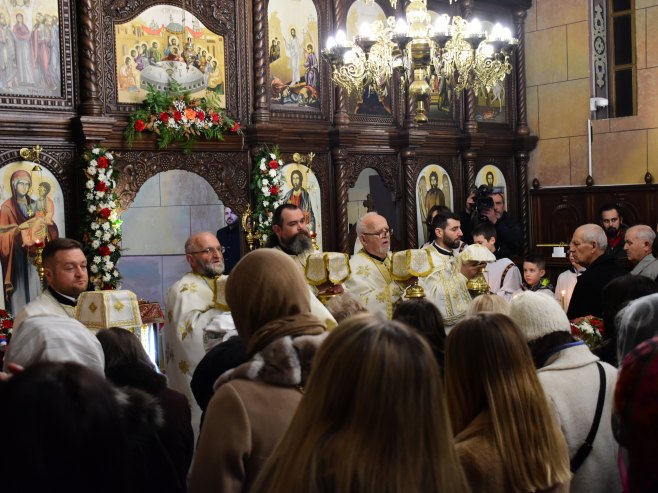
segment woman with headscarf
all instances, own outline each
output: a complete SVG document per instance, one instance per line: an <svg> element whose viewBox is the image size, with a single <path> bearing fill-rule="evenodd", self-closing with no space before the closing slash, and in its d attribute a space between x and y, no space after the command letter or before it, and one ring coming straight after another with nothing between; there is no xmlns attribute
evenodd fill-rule
<svg viewBox="0 0 658 493"><path fill-rule="evenodd" d="M315 352L326 336L326 328L310 311L309 291L305 279L296 264L285 253L271 249L260 249L245 256L234 268L226 284L226 297L239 335L247 347L248 361L237 367L222 374L215 384L216 392L208 406L189 482L189 492L241 492L249 490L262 466L287 428L302 397Z"/></svg>

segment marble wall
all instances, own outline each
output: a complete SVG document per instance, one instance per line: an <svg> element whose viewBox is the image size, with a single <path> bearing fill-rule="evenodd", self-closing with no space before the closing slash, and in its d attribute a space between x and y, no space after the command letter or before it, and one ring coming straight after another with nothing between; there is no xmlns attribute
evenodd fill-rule
<svg viewBox="0 0 658 493"><path fill-rule="evenodd" d="M190 235L203 230L215 232L224 225L224 205L206 180L200 176L186 171L175 170L160 173L147 181L140 189L132 205L122 216L123 254L118 266L123 277L122 288L134 291L139 298L160 302L163 306L167 288L190 270L184 255L184 243Z"/></svg>
<svg viewBox="0 0 658 493"><path fill-rule="evenodd" d="M530 160L529 179L537 178L543 186L584 186L588 171L587 121L590 115L591 78L589 0L535 0L526 20L526 48L528 119L531 132L539 136L539 143ZM644 183L644 175L648 171L658 179L658 31L652 27L658 25L658 0L635 0L635 20L637 63L638 111L636 116L593 121L592 165L595 184L603 185Z"/></svg>

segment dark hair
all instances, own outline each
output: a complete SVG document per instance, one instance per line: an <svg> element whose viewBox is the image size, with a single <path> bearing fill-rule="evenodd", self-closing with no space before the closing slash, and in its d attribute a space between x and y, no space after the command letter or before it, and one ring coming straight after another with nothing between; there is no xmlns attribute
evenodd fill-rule
<svg viewBox="0 0 658 493"><path fill-rule="evenodd" d="M546 263L544 257L536 253L530 253L524 257L523 262L533 263L534 264L540 269L545 269Z"/></svg>
<svg viewBox="0 0 658 493"><path fill-rule="evenodd" d="M49 260L54 257L57 252L65 250L78 249L84 252L83 245L78 241L71 238L64 238L60 237L53 240L47 243L44 248L42 254L42 260L44 264Z"/></svg>
<svg viewBox="0 0 658 493"><path fill-rule="evenodd" d="M553 332L532 341L527 342L530 349L535 366L539 369L544 366L551 355L554 354L558 347L575 341L575 339L570 332L563 331Z"/></svg>
<svg viewBox="0 0 658 493"><path fill-rule="evenodd" d="M3 456L3 467L10 472L3 479L3 490L21 492L43 491L79 493L128 491L124 471L129 465L126 460L126 440L122 426L122 413L112 387L100 374L75 363L38 363L0 384L3 419L11 425L4 427L2 440L5 447L12 452Z"/></svg>
<svg viewBox="0 0 658 493"><path fill-rule="evenodd" d="M42 185L46 191L46 194L50 193L51 189L51 185L47 182L44 181L39 184L40 188Z"/></svg>
<svg viewBox="0 0 658 493"><path fill-rule="evenodd" d="M430 182L431 182L433 176L437 177L436 178L437 184L439 180L438 173L436 171L432 171L429 176Z"/></svg>
<svg viewBox="0 0 658 493"><path fill-rule="evenodd" d="M599 356L602 360L611 364L617 367L617 352L616 345L618 329L616 322L616 317L620 310L627 306L629 302L650 294L658 293L658 283L651 279L644 276L628 274L616 278L609 282L603 289L602 295L603 307L603 320L604 324L603 341L602 347L593 352Z"/></svg>
<svg viewBox="0 0 658 493"><path fill-rule="evenodd" d="M105 374L108 379L118 386L131 386L139 388L155 395L166 386L166 377L158 373L138 338L128 330L116 327L99 331L96 336L102 347L105 357Z"/></svg>
<svg viewBox="0 0 658 493"><path fill-rule="evenodd" d="M619 206L613 203L605 203L600 207L598 212L599 218L600 220L603 212L606 212L611 210L615 210L618 214L621 219L622 215Z"/></svg>
<svg viewBox="0 0 658 493"><path fill-rule="evenodd" d="M434 217L433 221L431 226L432 230L441 229L445 229L447 225L449 219L460 221L460 217L456 214L451 212L449 213L441 213Z"/></svg>
<svg viewBox="0 0 658 493"><path fill-rule="evenodd" d="M300 208L297 205L289 203L285 203L278 206L275 210L272 217L272 225L275 225L281 227L283 226L283 222L282 215L284 210L296 210Z"/></svg>
<svg viewBox="0 0 658 493"><path fill-rule="evenodd" d="M497 233L496 229L494 225L488 222L482 222L473 229L472 234L473 237L478 236L483 236L486 240L490 240L492 237L497 239Z"/></svg>
<svg viewBox="0 0 658 493"><path fill-rule="evenodd" d="M444 322L441 313L434 304L423 298L417 299L408 299L400 302L395 309L393 313L392 319L397 320L406 324L424 336L430 346L441 369L443 369L444 363L444 352L446 336Z"/></svg>
<svg viewBox="0 0 658 493"><path fill-rule="evenodd" d="M298 175L301 183L303 180L303 175L301 171L299 170L293 170L290 175L290 179L292 184L292 178L294 175Z"/></svg>

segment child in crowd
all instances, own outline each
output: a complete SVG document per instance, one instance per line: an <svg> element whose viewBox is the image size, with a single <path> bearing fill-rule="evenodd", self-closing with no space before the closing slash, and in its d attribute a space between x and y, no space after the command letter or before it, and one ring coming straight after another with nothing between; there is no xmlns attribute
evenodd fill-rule
<svg viewBox="0 0 658 493"><path fill-rule="evenodd" d="M523 286L523 291L535 291L546 290L553 294L554 288L549 279L545 277L545 261L542 256L530 254L524 258L523 267L523 275L524 279Z"/></svg>

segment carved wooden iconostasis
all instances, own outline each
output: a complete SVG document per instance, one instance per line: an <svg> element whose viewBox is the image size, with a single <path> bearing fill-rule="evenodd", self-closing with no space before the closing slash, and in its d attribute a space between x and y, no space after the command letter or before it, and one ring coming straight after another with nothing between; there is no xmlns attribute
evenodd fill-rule
<svg viewBox="0 0 658 493"><path fill-rule="evenodd" d="M524 21L532 0L462 0L451 5L447 0L429 1L429 15L445 12L469 18L476 16L508 24L521 43L512 59L513 71L489 97L477 97L470 91L455 99L452 89L432 80L427 124L415 124L416 105L395 73L384 98L368 93L349 95L331 82L331 66L319 55L329 35L339 28L353 31L359 20L404 14L402 4L395 11L386 1L370 7L361 0L254 0L250 2L184 0L131 2L124 0L36 0L30 4L35 19L38 12L49 17L51 39L59 39L60 59L52 55L48 73L42 62L40 76L30 85L4 85L0 77L0 168L16 160L17 149L42 145L42 165L55 176L63 192L67 236L78 237L83 180L79 164L83 150L97 143L114 152L120 176L117 186L122 210L128 209L144 184L162 172L181 170L196 174L208 183L221 203L241 215L255 198L249 187L254 155L278 144L284 164L293 163L293 153L316 154L310 168L315 178L312 185L320 215L317 221L324 251L350 251L348 197L363 170L374 170L379 176L379 196L391 203L386 217L395 229L394 249L419 246L424 236L419 192L424 175L426 191L431 188L427 167L440 169L438 187L450 195L450 204L458 213L485 168L496 167L505 186L508 211L524 223L526 245L529 235L527 160L537 140L528 133L525 96ZM130 148L123 133L131 115L140 105L134 102L144 93L143 81L157 81L158 69L145 69L171 57L189 41L213 71L204 75L199 95L213 93L222 99L227 115L239 123L245 135L227 133L223 141L200 139L189 154L178 143L159 150L154 134L144 132ZM192 70L190 85L200 76Z"/></svg>

